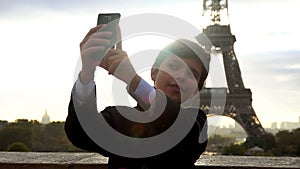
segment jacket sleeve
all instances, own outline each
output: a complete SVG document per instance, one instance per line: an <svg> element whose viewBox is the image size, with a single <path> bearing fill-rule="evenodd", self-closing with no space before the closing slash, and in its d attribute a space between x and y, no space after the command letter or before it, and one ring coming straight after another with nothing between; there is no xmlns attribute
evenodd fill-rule
<svg viewBox="0 0 300 169"><path fill-rule="evenodd" d="M76 103L76 99L72 99L73 95L71 94L71 97L68 108L68 116L67 116L64 128L66 135L73 145L81 149L92 152L97 152L103 155L104 156L109 156L110 153L97 145L87 134L82 127L78 118L77 113L85 113L88 115L94 114L95 116L99 115L97 110L96 101L96 90L81 104ZM73 93L74 89L73 87L72 93ZM81 112L75 112L79 110ZM106 118L107 121L110 118Z"/></svg>

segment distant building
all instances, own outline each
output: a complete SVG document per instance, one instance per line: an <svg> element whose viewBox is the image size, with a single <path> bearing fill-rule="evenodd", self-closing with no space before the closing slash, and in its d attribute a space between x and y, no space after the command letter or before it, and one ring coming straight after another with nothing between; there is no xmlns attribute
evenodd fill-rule
<svg viewBox="0 0 300 169"><path fill-rule="evenodd" d="M47 108L45 111L45 114L43 115L41 123L43 124L47 124L50 123L50 118L48 114L47 113Z"/></svg>
<svg viewBox="0 0 300 169"><path fill-rule="evenodd" d="M254 155L258 153L264 153L264 149L263 149L260 147L256 146L251 148L246 152L246 155Z"/></svg>
<svg viewBox="0 0 300 169"><path fill-rule="evenodd" d="M271 129L277 129L277 122L273 122L272 124L271 122Z"/></svg>
<svg viewBox="0 0 300 169"><path fill-rule="evenodd" d="M282 122L281 125L280 129L286 130L290 130L295 129L300 127L300 123L290 122Z"/></svg>

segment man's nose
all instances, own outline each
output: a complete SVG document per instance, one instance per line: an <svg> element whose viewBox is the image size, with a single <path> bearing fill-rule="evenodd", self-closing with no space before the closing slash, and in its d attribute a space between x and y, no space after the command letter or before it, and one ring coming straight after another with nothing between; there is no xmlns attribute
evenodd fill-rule
<svg viewBox="0 0 300 169"><path fill-rule="evenodd" d="M175 77L176 80L180 82L184 82L186 77L185 73L183 72L176 72Z"/></svg>

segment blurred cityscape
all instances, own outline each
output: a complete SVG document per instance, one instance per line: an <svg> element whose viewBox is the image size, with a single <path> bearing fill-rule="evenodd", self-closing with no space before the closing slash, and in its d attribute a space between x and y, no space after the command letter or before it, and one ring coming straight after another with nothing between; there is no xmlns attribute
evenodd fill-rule
<svg viewBox="0 0 300 169"><path fill-rule="evenodd" d="M247 135L242 127L241 127L236 121L234 125L230 124L228 125L230 126L224 126L226 125L221 126L209 125L208 129L209 129L208 133L212 133L212 135L219 135L230 136L235 137L238 141L240 140L244 140L247 136ZM300 128L300 115L298 121L299 122L272 122L270 128L264 128L266 132L274 134L278 133L280 131L286 131L284 130L290 131L294 129Z"/></svg>

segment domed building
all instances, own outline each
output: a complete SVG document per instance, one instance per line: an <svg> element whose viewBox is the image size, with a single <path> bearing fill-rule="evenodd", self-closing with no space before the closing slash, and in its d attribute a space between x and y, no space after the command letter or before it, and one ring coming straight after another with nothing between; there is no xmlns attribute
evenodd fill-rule
<svg viewBox="0 0 300 169"><path fill-rule="evenodd" d="M48 114L47 113L47 108L45 111L45 114L43 115L41 123L43 124L47 124L50 123L50 118Z"/></svg>

